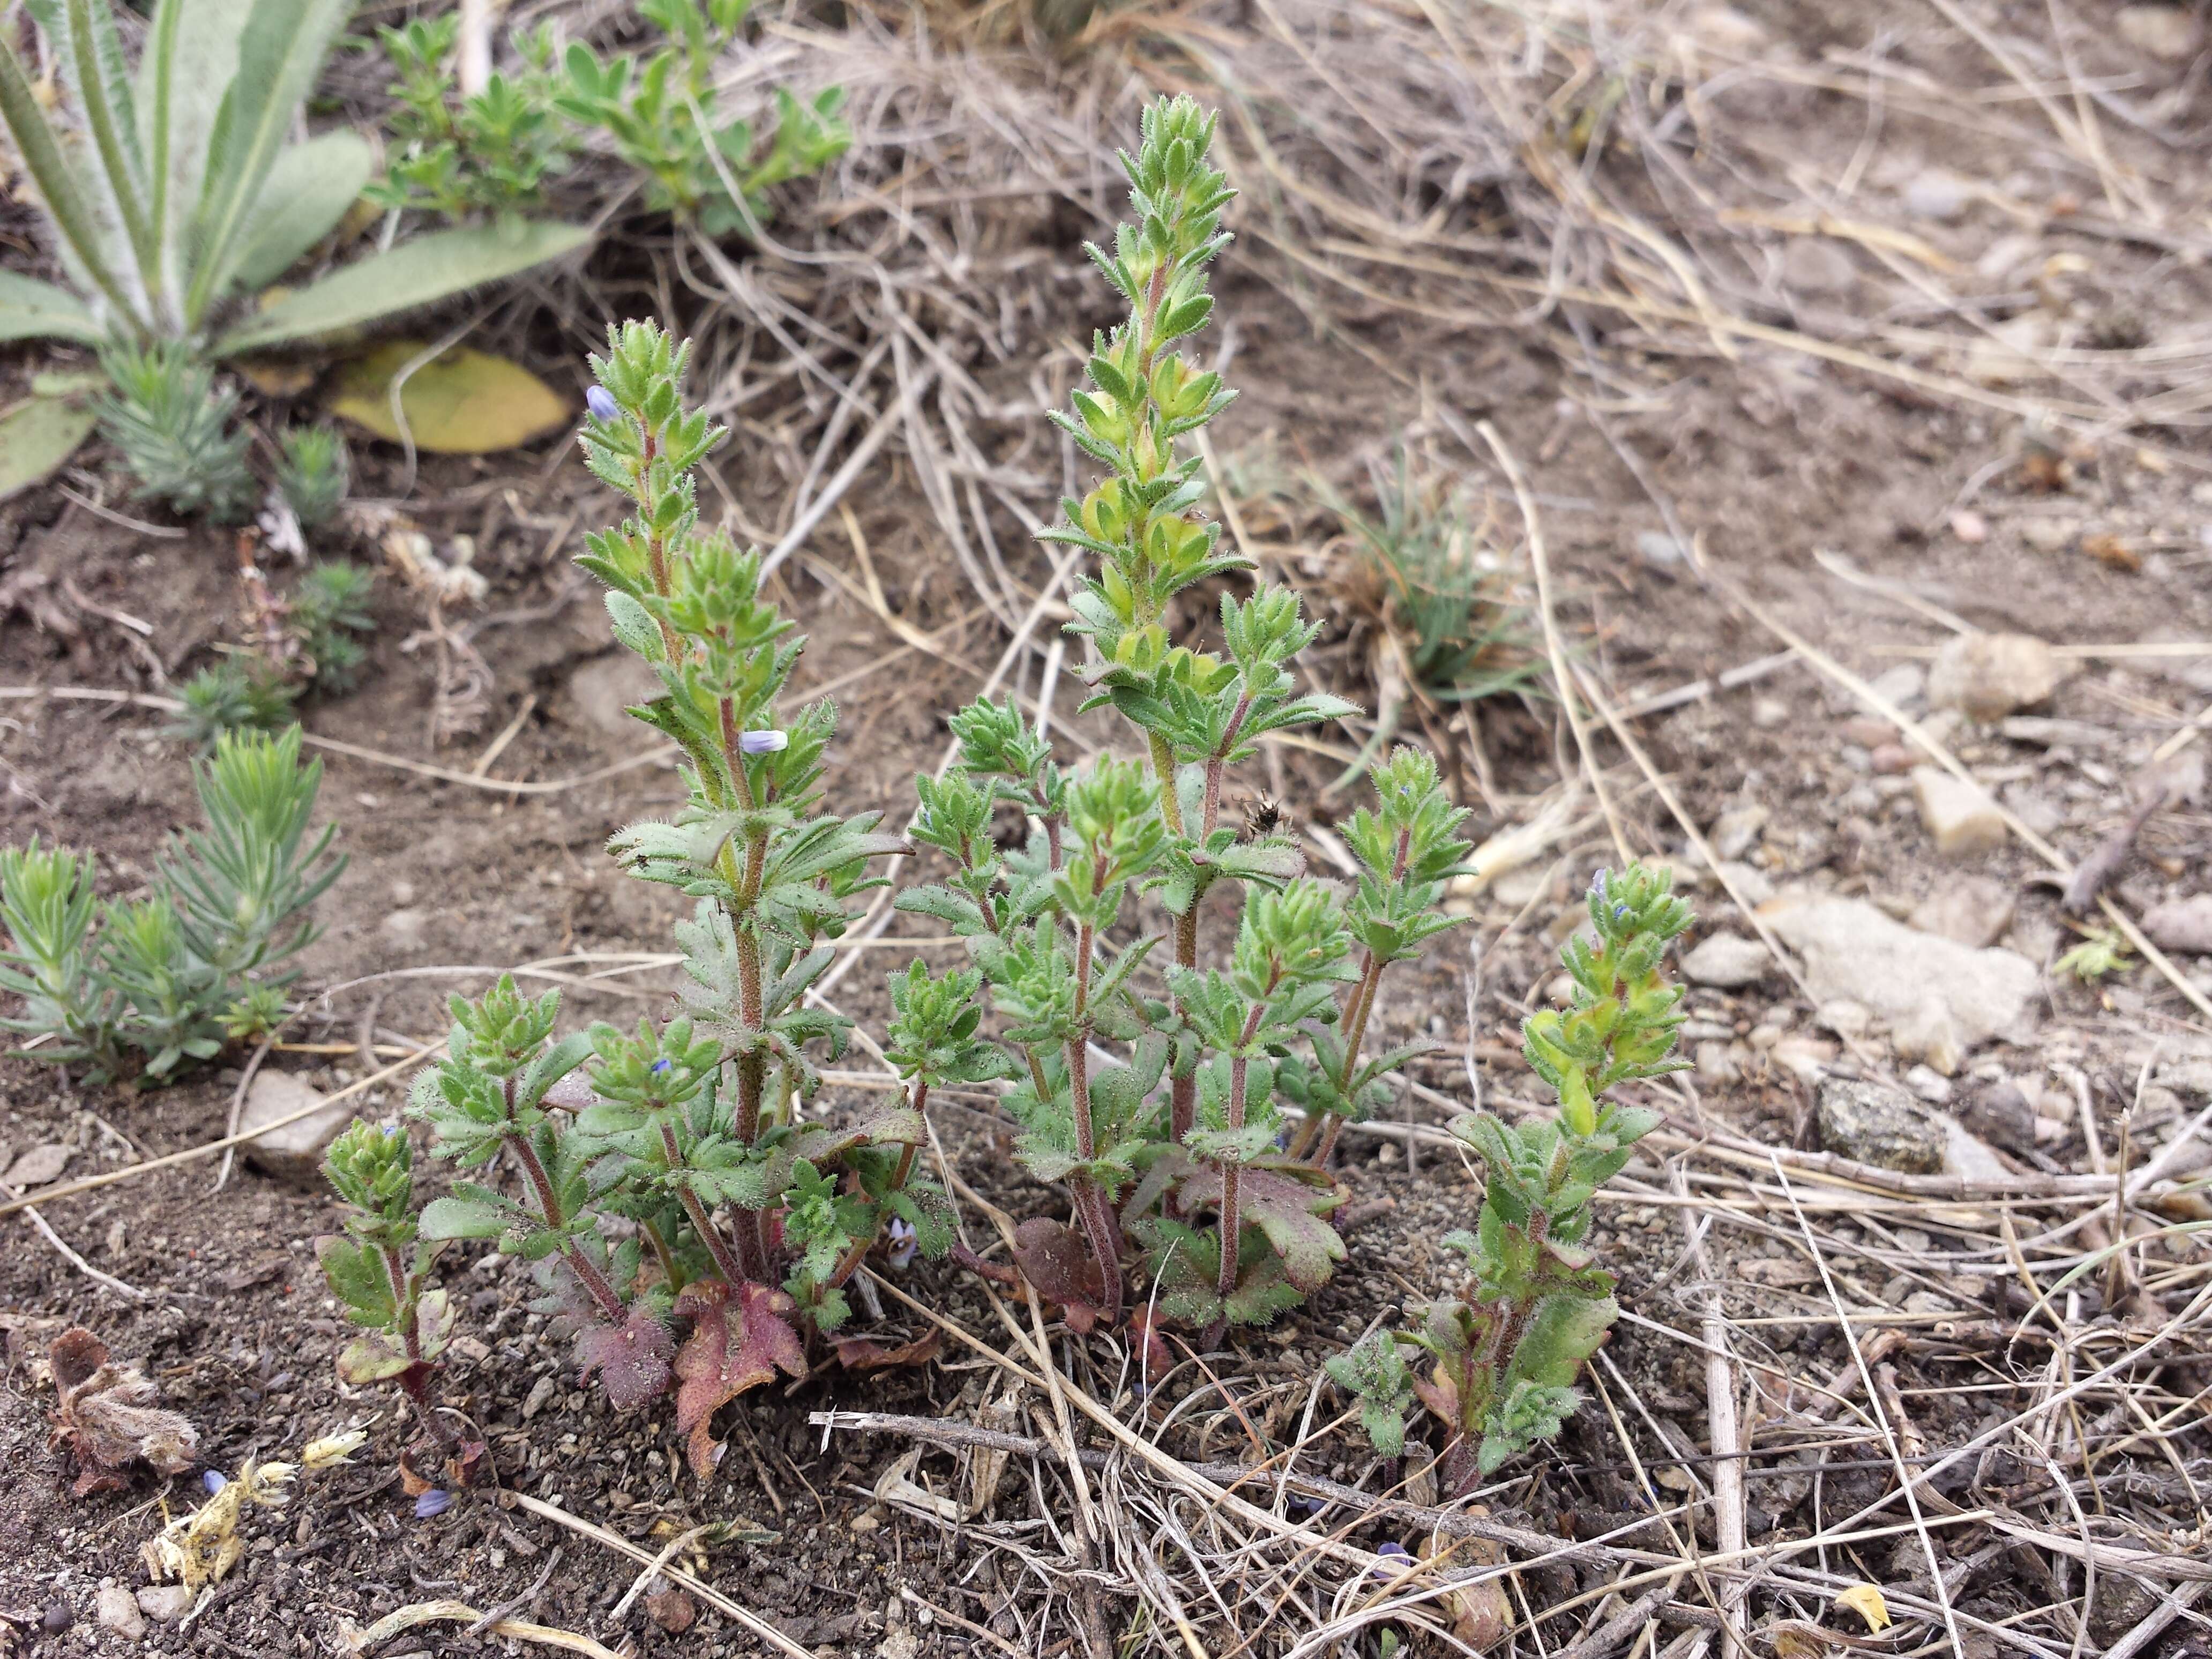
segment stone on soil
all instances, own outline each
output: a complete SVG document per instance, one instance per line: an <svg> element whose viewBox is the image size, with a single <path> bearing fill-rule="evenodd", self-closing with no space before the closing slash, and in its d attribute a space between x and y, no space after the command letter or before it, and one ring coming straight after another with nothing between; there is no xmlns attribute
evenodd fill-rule
<svg viewBox="0 0 2212 1659"><path fill-rule="evenodd" d="M293 1074L264 1069L257 1073L248 1090L240 1118L240 1133L250 1133L258 1126L276 1122L306 1107L323 1103L321 1109L244 1145L246 1162L266 1175L302 1186L321 1186L320 1159L330 1144L349 1125L355 1115L350 1101L325 1102L321 1093Z"/></svg>
<svg viewBox="0 0 2212 1659"><path fill-rule="evenodd" d="M2018 1154L2034 1150L2036 1143L2036 1115L2031 1103L2014 1083L2002 1078L1980 1089L1967 1101L1960 1117L1968 1128L1996 1148Z"/></svg>
<svg viewBox="0 0 2212 1659"><path fill-rule="evenodd" d="M2048 700L2065 676L2062 661L2045 641L2027 635L1974 634L1955 635L1942 646L1928 673L1927 695L1931 707L1956 708L1976 721L1990 721Z"/></svg>
<svg viewBox="0 0 2212 1659"><path fill-rule="evenodd" d="M2140 50L2167 62L2185 62L2198 49L2202 28L2191 9L2178 5L2138 3L2120 8L2115 20L2120 37Z"/></svg>
<svg viewBox="0 0 2212 1659"><path fill-rule="evenodd" d="M42 1186L59 1179L72 1156L72 1149L64 1146L47 1144L31 1147L15 1158L6 1171L5 1183L20 1190Z"/></svg>
<svg viewBox="0 0 2212 1659"><path fill-rule="evenodd" d="M2163 951L2187 955L2212 955L2212 892L2159 904L2145 912L2141 925L2150 940Z"/></svg>
<svg viewBox="0 0 2212 1659"><path fill-rule="evenodd" d="M2003 844L2008 830L1994 801L1978 787L1961 781L1934 766L1915 768L1911 776L1919 814L1939 853L1946 856L1962 856L1994 849Z"/></svg>
<svg viewBox="0 0 2212 1659"><path fill-rule="evenodd" d="M1707 836L1720 861L1739 860L1756 844L1771 813L1765 805L1754 804L1726 811L1716 819Z"/></svg>
<svg viewBox="0 0 2212 1659"><path fill-rule="evenodd" d="M195 1599L193 1591L183 1584L148 1586L138 1590L136 1597L138 1607L146 1617L158 1623L173 1623L183 1618L191 1608Z"/></svg>
<svg viewBox="0 0 2212 1659"><path fill-rule="evenodd" d="M1734 934L1718 933L1705 939L1682 957L1680 966L1684 977L1695 985L1723 989L1738 989L1758 982L1774 965L1764 944Z"/></svg>
<svg viewBox="0 0 2212 1659"><path fill-rule="evenodd" d="M111 1583L101 1586L96 1599L96 1616L100 1626L121 1636L125 1641L135 1642L142 1638L147 1627L145 1619L132 1592L118 1585Z"/></svg>
<svg viewBox="0 0 2212 1659"><path fill-rule="evenodd" d="M1978 950L1906 927L1862 899L1820 898L1771 904L1761 914L1781 942L1801 954L1808 988L1816 1005L1846 1001L1862 1004L1894 1028L1900 1022L1927 1023L1931 1006L1941 1003L1962 1051L1997 1036L2025 1034L2040 990L2040 973L2034 962L2002 947Z"/></svg>
<svg viewBox="0 0 2212 1659"><path fill-rule="evenodd" d="M1933 995L1891 1021L1892 1046L1902 1060L1919 1060L1946 1078L1956 1073L1964 1060L1966 1044L1947 1000Z"/></svg>
<svg viewBox="0 0 2212 1659"><path fill-rule="evenodd" d="M1942 1170L1948 1136L1940 1118L1907 1093L1877 1081L1831 1077L1820 1082L1815 1112L1822 1145L1828 1151L1856 1162L1907 1173L1932 1174Z"/></svg>
<svg viewBox="0 0 2212 1659"><path fill-rule="evenodd" d="M1950 879L1912 911L1909 924L1920 931L1945 937L1977 949L1995 944L2011 923L2015 906L2011 890L1997 882L1978 875Z"/></svg>

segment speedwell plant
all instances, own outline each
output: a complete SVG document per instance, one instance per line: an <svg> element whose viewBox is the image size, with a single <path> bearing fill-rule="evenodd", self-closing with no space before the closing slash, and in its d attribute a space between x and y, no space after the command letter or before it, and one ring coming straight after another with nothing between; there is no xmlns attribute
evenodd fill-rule
<svg viewBox="0 0 2212 1659"><path fill-rule="evenodd" d="M1139 154L1124 157L1134 217L1091 256L1127 308L1124 321L1096 339L1072 413L1053 417L1104 475L1046 537L1089 557L1070 629L1090 642L1085 708L1110 706L1127 723L1139 758L1106 757L1070 772L1013 703L975 703L953 720L962 763L941 782L922 778L917 836L953 861L951 880L902 894L900 906L939 918L965 936L1000 1017L998 1046L1016 1081L1005 1103L1025 1129L1020 1154L1033 1175L1067 1188L1074 1225L1032 1219L1019 1232L1022 1270L1079 1322L1120 1315L1133 1266L1167 1316L1211 1329L1267 1321L1322 1284L1345 1248L1328 1217L1340 1196L1325 1167L1340 1128L1389 1097L1389 1074L1428 1044L1370 1051L1382 974L1452 924L1437 906L1468 846L1429 757L1402 748L1372 769L1376 800L1344 827L1360 874L1349 889L1316 880L1273 814L1225 811L1228 778L1270 735L1357 714L1352 703L1300 687L1292 665L1319 631L1287 587L1222 592L1215 640L1197 644L1193 592L1250 569L1202 514L1201 459L1188 442L1235 395L1183 348L1212 316L1207 270L1228 240L1220 218L1233 193L1208 159L1215 118L1181 97L1146 111ZM1034 826L1025 847L1002 851L990 821L1009 805ZM1165 933L1131 936L1147 897L1164 914Z"/></svg>
<svg viewBox="0 0 2212 1659"><path fill-rule="evenodd" d="M667 1022L557 1035L559 994L526 999L506 979L480 1000L454 1000L447 1056L416 1089L412 1113L430 1128L432 1153L468 1173L420 1215L421 1240L485 1239L538 1265L552 1310L575 1322L579 1358L618 1407L636 1407L674 1389L678 1423L702 1475L718 1455L708 1422L720 1404L782 1372L805 1374L807 1340L845 1323L851 1276L890 1231L935 1255L951 1242L943 1200L915 1168L929 1089L995 1076L999 1055L975 1040L975 975L933 980L921 966L896 978L885 1051L908 1085L901 1105L849 1128L807 1121L804 1109L821 1085L816 1058L842 1053L847 1022L806 1000L882 859L908 850L870 813L846 818L825 811L822 784L837 711L824 701L787 710L782 694L805 644L761 590L759 555L698 524L692 470L726 435L681 400L687 349L645 323L611 331L581 438L592 471L634 504L621 525L590 537L580 564L604 584L616 638L653 667L664 694L631 714L682 746L689 804L672 821L634 823L611 842L623 869L696 899L694 918L675 930L689 981L685 1012ZM331 1282L357 1317L394 1337L398 1298L362 1271ZM589 1086L559 1105L552 1091L580 1069ZM512 1191L495 1183L502 1165L520 1177Z"/></svg>
<svg viewBox="0 0 2212 1659"><path fill-rule="evenodd" d="M1375 1336L1327 1364L1331 1376L1358 1399L1363 1423L1377 1449L1395 1456L1404 1446L1404 1412L1416 1396L1446 1427L1443 1475L1461 1492L1514 1456L1554 1436L1578 1402L1574 1380L1619 1315L1613 1279L1585 1242L1595 1191L1627 1164L1632 1146L1660 1124L1658 1113L1605 1098L1619 1085L1686 1068L1674 1058L1681 992L1661 969L1666 948L1692 921L1688 906L1671 895L1672 872L1632 865L1618 875L1601 870L1588 894L1591 939L1570 938L1562 957L1574 989L1568 1010L1543 1009L1523 1022L1526 1058L1559 1098L1558 1115L1510 1126L1485 1111L1462 1115L1449 1127L1482 1163L1486 1190L1475 1231L1449 1233L1442 1243L1462 1257L1470 1275L1457 1296L1431 1305L1415 1331ZM1427 1376L1415 1376L1407 1359L1429 1364Z"/></svg>

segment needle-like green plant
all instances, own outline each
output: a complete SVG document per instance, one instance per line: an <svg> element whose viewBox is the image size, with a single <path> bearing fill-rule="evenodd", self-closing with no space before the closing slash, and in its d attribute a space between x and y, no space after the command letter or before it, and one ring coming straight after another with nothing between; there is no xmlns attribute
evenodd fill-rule
<svg viewBox="0 0 2212 1659"><path fill-rule="evenodd" d="M1402 749L1373 769L1377 799L1346 828L1362 875L1349 892L1306 877L1303 854L1280 827L1224 814L1225 780L1271 734L1358 713L1350 702L1300 687L1291 665L1318 631L1286 587L1220 594L1218 644L1181 644L1191 593L1249 569L1202 514L1201 459L1186 441L1227 406L1234 393L1180 349L1212 316L1207 270L1227 240L1220 216L1232 193L1208 160L1215 119L1184 97L1146 110L1139 153L1124 156L1134 217L1091 256L1128 308L1124 322L1096 339L1072 413L1053 417L1105 475L1045 538L1090 556L1070 630L1089 642L1086 708L1109 705L1129 724L1142 760L1107 757L1070 775L1013 704L977 703L954 719L962 763L942 781L922 778L916 836L951 859L953 879L902 895L901 907L938 917L967 938L999 1012L1024 1160L1034 1175L1068 1188L1075 1227L1035 1218L1018 1234L1023 1271L1080 1322L1119 1315L1132 1235L1164 1314L1206 1328L1266 1321L1319 1285L1345 1251L1328 1216L1340 1197L1324 1168L1340 1127L1389 1097L1388 1075L1427 1044L1367 1052L1382 971L1452 923L1437 907L1467 845L1429 757ZM1002 853L989 827L1000 806L1014 806L1036 826L1027 848ZM1157 900L1168 937L1127 937L1140 894ZM1209 913L1231 935L1225 958L1207 961L1200 937ZM1288 1152L1284 1102L1305 1115Z"/></svg>
<svg viewBox="0 0 2212 1659"><path fill-rule="evenodd" d="M260 1035L281 1015L283 990L295 975L283 965L317 936L307 911L344 866L330 851L334 826L310 835L321 763L300 764L297 726L276 738L258 732L223 735L192 773L206 825L174 838L156 869L152 896L137 902L99 902L94 859L32 840L23 848L0 848L0 917L15 945L0 955L0 988L21 996L21 1010L0 1025L39 1040L26 1051L63 1065L86 1063L101 1079L164 1080L185 1063L212 1059L227 1042Z"/></svg>
<svg viewBox="0 0 2212 1659"><path fill-rule="evenodd" d="M339 129L294 143L298 117L353 9L352 0L157 0L135 72L126 64L112 0L27 0L27 9L51 46L63 105L50 114L9 39L0 39L0 117L32 181L68 287L0 272L0 340L50 337L90 343L173 342L216 358L335 333L507 276L582 245L589 234L580 228L546 223L448 230L410 239L258 305L248 304L331 234L371 177L373 149L359 134Z"/></svg>
<svg viewBox="0 0 2212 1659"><path fill-rule="evenodd" d="M1486 1111L1462 1115L1450 1129L1482 1162L1486 1189L1475 1231L1449 1233L1443 1243L1463 1258L1470 1276L1456 1297L1431 1304L1414 1331L1378 1334L1327 1364L1331 1376L1359 1400L1362 1420L1376 1449L1395 1456L1405 1441L1404 1411L1415 1396L1446 1426L1445 1477L1461 1492L1514 1456L1554 1436L1578 1402L1574 1380L1620 1311L1612 1295L1614 1280L1586 1243L1594 1193L1627 1164L1633 1145L1659 1125L1658 1113L1606 1098L1618 1085L1685 1068L1671 1056L1683 1017L1662 965L1667 947L1692 921L1688 905L1671 896L1672 873L1634 865L1617 874L1601 870L1588 894L1592 940L1571 937L1562 956L1574 989L1569 1009L1540 1011L1524 1021L1525 1055L1559 1099L1558 1114L1510 1126ZM1408 1357L1430 1363L1426 1376L1412 1375Z"/></svg>

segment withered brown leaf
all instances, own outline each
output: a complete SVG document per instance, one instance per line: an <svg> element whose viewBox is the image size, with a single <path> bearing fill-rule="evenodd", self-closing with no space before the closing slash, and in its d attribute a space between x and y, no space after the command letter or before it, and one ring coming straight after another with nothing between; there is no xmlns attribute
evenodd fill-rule
<svg viewBox="0 0 2212 1659"><path fill-rule="evenodd" d="M127 1485L122 1470L141 1460L165 1475L189 1470L198 1456L198 1432L179 1413L158 1407L155 1386L134 1367L113 1363L106 1345L89 1330L76 1326L64 1332L49 1347L48 1358L59 1395L50 1444L69 1447L81 1470L72 1490L78 1496Z"/></svg>

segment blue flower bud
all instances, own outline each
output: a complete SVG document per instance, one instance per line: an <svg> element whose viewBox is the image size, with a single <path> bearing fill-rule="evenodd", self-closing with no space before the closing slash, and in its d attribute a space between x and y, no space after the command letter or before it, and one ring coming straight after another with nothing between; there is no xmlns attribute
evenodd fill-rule
<svg viewBox="0 0 2212 1659"><path fill-rule="evenodd" d="M910 1266L918 1248L918 1241L915 1227L902 1218L895 1217L888 1223L887 1236L890 1247L889 1254L890 1263L895 1269L902 1271Z"/></svg>
<svg viewBox="0 0 2212 1659"><path fill-rule="evenodd" d="M664 1074L672 1069L672 1060L664 1057L655 1060L649 1068L651 1073L657 1076Z"/></svg>
<svg viewBox="0 0 2212 1659"><path fill-rule="evenodd" d="M603 386L595 385L588 389L586 398L587 407L592 415L601 421L611 421L619 414L619 407L614 397Z"/></svg>
<svg viewBox="0 0 2212 1659"><path fill-rule="evenodd" d="M415 1514L417 1519L430 1519L443 1513L449 1508L453 1500L450 1493L442 1489L433 1488L418 1495L415 1505Z"/></svg>
<svg viewBox="0 0 2212 1659"><path fill-rule="evenodd" d="M218 1493L228 1485L228 1478L218 1470L210 1468L203 1472L202 1483L204 1490L210 1497Z"/></svg>
<svg viewBox="0 0 2212 1659"><path fill-rule="evenodd" d="M775 730L744 731L740 738L740 749L744 754L756 755L781 750L787 746L789 739L787 732Z"/></svg>

